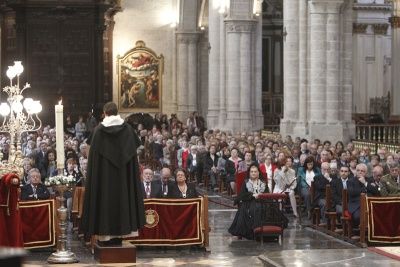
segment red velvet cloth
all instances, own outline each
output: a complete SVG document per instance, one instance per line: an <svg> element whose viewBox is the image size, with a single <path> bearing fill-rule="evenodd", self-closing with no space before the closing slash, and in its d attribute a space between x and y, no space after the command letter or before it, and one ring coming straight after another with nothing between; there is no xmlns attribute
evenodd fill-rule
<svg viewBox="0 0 400 267"><path fill-rule="evenodd" d="M283 228L278 226L262 226L254 229L254 233L256 234L260 233L269 234L281 234L283 230Z"/></svg>
<svg viewBox="0 0 400 267"><path fill-rule="evenodd" d="M19 180L18 176L15 174L5 174L0 181L0 242L0 246L19 247L23 247L23 240L21 223L20 214L18 206L18 192L19 184L17 185L12 184L12 179L16 178Z"/></svg>
<svg viewBox="0 0 400 267"><path fill-rule="evenodd" d="M24 248L32 248L49 247L55 245L55 224L54 203L54 199L49 200L31 201L26 201L20 202L20 210L22 222L22 227L24 243Z"/></svg>
<svg viewBox="0 0 400 267"><path fill-rule="evenodd" d="M245 180L247 172L239 172L241 173L236 173L235 177L236 187L236 192L238 195L241 190L241 188Z"/></svg>
<svg viewBox="0 0 400 267"><path fill-rule="evenodd" d="M203 236L201 228L201 218L202 198L195 198L193 199L145 199L144 202L146 214L146 226L139 231L139 237L135 238L128 238L132 243L140 245L184 245L203 244ZM149 224L149 221L153 223ZM149 216L151 216L150 221Z"/></svg>
<svg viewBox="0 0 400 267"><path fill-rule="evenodd" d="M265 199L280 200L282 199L283 200L287 198L287 195L284 193L262 193L260 194L259 194L258 198L261 199Z"/></svg>
<svg viewBox="0 0 400 267"><path fill-rule="evenodd" d="M367 197L368 221L368 242L391 243L400 243L400 197Z"/></svg>

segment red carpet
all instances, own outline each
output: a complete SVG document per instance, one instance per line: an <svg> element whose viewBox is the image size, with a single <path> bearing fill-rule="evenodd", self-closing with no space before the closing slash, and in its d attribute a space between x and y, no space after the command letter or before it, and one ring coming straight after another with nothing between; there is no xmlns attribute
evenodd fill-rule
<svg viewBox="0 0 400 267"><path fill-rule="evenodd" d="M400 246L395 247L391 247L389 246L387 247L369 247L368 249L372 251L387 257L400 261Z"/></svg>

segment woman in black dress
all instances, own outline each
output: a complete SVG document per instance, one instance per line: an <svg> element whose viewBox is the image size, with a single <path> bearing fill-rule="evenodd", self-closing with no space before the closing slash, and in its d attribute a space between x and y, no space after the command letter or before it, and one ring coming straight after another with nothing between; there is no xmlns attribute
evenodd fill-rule
<svg viewBox="0 0 400 267"><path fill-rule="evenodd" d="M175 172L176 185L173 189L172 194L172 198L194 198L198 197L198 194L194 185L192 184L187 184L186 181L186 172L184 169L178 168Z"/></svg>
<svg viewBox="0 0 400 267"><path fill-rule="evenodd" d="M262 203L257 200L260 194L269 192L267 184L263 182L262 174L259 169L258 165L255 163L251 163L247 172L247 179L243 185L239 194L234 204L238 204L238 210L232 223L228 231L234 236L243 237L250 240L254 239L253 229L261 225L262 223L261 219ZM273 212L278 215L287 225L287 220L279 209L278 207L277 210Z"/></svg>

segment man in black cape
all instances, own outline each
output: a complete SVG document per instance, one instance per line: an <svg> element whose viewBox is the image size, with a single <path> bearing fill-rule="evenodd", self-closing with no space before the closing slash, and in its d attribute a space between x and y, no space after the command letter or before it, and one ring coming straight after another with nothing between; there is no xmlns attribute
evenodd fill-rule
<svg viewBox="0 0 400 267"><path fill-rule="evenodd" d="M105 117L103 121L95 130L93 134L88 141L90 147L88 161L87 180L85 190L85 195L81 226L83 232L89 236L98 235L98 244L103 246L114 245L121 245L122 239L128 237L137 236L138 229L142 228L145 223L144 207L139 172L139 168L136 150L140 144L137 136L132 127L123 120L118 114L116 103L110 102L104 105L103 110Z"/></svg>

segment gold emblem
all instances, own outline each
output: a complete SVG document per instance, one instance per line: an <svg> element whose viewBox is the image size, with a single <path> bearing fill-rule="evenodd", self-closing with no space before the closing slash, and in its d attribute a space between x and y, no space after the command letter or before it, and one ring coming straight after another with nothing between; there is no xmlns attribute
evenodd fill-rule
<svg viewBox="0 0 400 267"><path fill-rule="evenodd" d="M152 228L158 225L159 220L159 216L158 214L155 210L149 209L145 211L146 221L145 227L148 228Z"/></svg>

